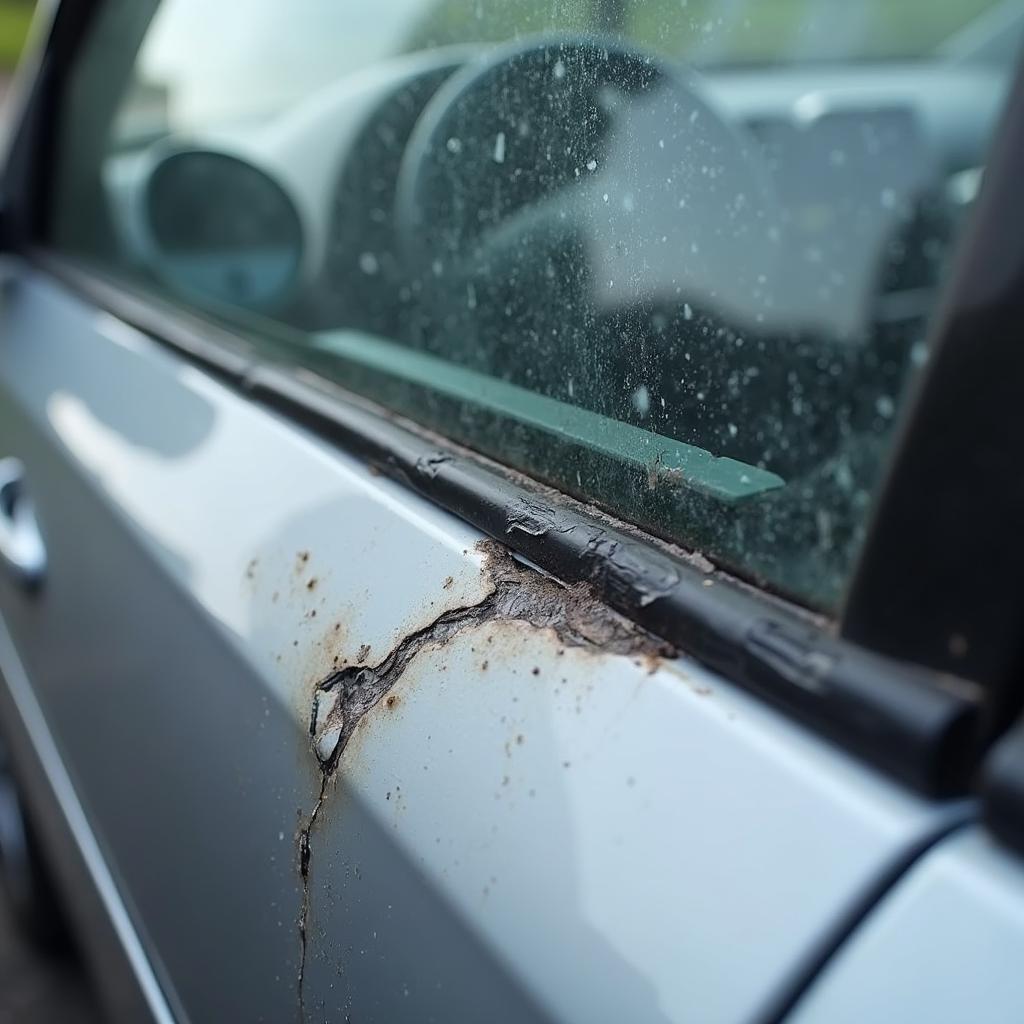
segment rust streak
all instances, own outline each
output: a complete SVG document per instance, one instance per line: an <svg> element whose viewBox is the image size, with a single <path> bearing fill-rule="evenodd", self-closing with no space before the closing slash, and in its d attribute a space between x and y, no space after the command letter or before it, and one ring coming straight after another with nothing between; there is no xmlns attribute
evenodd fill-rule
<svg viewBox="0 0 1024 1024"><path fill-rule="evenodd" d="M488 622L518 622L554 632L563 647L576 647L655 660L674 656L674 650L598 600L589 584L565 585L515 561L507 549L493 541L482 541L476 546L486 555L482 572L489 577L491 591L476 604L443 611L428 624L401 639L388 655L374 666L351 664L339 667L324 678L314 689L308 729L311 747L321 771L320 793L306 824L300 831L298 843L299 868L303 884L303 898L299 921L301 949L298 981L300 1013L305 1020L304 985L310 893L309 879L312 856L312 833L340 759L360 720L388 695L414 658L426 648L441 648L465 631ZM359 649L359 662L369 654L368 645ZM385 705L392 708L396 701L389 699Z"/></svg>

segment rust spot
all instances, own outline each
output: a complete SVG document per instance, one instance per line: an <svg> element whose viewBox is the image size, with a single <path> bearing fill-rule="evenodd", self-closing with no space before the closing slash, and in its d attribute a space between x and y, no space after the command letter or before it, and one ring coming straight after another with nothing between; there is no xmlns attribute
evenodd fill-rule
<svg viewBox="0 0 1024 1024"><path fill-rule="evenodd" d="M253 558L247 565L245 572L246 578L250 580L254 579L258 565L258 558Z"/></svg>
<svg viewBox="0 0 1024 1024"><path fill-rule="evenodd" d="M490 621L521 622L554 632L563 646L590 648L601 652L665 657L674 653L671 648L597 600L588 584L565 586L516 562L505 548L493 542L482 542L479 546L486 556L483 571L490 577L491 592L475 605L443 611L424 627L408 635L375 666L353 665L334 671L317 686L317 693L332 693L334 710L328 719L313 723L311 735L316 736L325 728L337 731L337 743L321 766L331 772L360 719L390 691L415 656L426 647L442 647L464 631ZM366 644L367 650L360 649L360 661L370 652Z"/></svg>
<svg viewBox="0 0 1024 1024"><path fill-rule="evenodd" d="M489 540L476 545L485 555L482 571L491 583L489 593L475 604L441 612L425 626L407 635L374 666L363 664L336 667L314 689L308 731L311 749L319 764L322 777L319 799L299 835L299 858L303 887L303 900L299 923L301 945L299 988L301 1003L309 906L308 872L312 856L310 837L340 758L361 719L383 700L387 708L394 708L399 698L390 692L415 657L426 648L442 648L465 631L490 622L516 622L552 632L562 648L575 647L606 653L655 658L674 656L674 650L598 600L590 586L580 583L568 587L515 561L506 548ZM357 654L361 663L369 654L371 645L363 645ZM309 552L299 552L300 566L309 560ZM513 738L516 745L522 745L526 739L520 733ZM400 801L400 787L395 786L395 799ZM505 751L511 755L509 742Z"/></svg>
<svg viewBox="0 0 1024 1024"><path fill-rule="evenodd" d="M371 645L367 644L363 644L358 650L356 658L357 662L364 662L370 654L371 649Z"/></svg>
<svg viewBox="0 0 1024 1024"><path fill-rule="evenodd" d="M443 584L443 589L449 589L453 586L454 582L454 576L447 576Z"/></svg>
<svg viewBox="0 0 1024 1024"><path fill-rule="evenodd" d="M532 670L532 675L537 676L541 675L540 674L540 668L535 666Z"/></svg>
<svg viewBox="0 0 1024 1024"><path fill-rule="evenodd" d="M646 671L648 675L653 675L659 668L661 659L647 655L641 656L640 664Z"/></svg>
<svg viewBox="0 0 1024 1024"><path fill-rule="evenodd" d="M482 663L481 667L482 671L486 671L487 670L489 666L489 661L485 659Z"/></svg>
<svg viewBox="0 0 1024 1024"><path fill-rule="evenodd" d="M311 592L315 590L318 584L318 580L316 576L309 579L306 585L307 590L311 591Z"/></svg>

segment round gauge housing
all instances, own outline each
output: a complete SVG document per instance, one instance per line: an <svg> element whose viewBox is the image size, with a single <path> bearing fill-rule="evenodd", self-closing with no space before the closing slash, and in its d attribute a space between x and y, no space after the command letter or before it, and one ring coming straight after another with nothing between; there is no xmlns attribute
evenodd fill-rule
<svg viewBox="0 0 1024 1024"><path fill-rule="evenodd" d="M303 253L303 231L296 205L280 185L264 171L231 154L197 149L174 152L160 160L149 175L143 202L154 272L169 286L195 300L262 310L280 305L290 297L298 279Z"/></svg>

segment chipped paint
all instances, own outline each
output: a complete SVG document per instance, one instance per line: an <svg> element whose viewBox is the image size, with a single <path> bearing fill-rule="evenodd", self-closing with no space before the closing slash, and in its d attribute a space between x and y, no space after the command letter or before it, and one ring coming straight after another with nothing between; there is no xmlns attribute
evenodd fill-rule
<svg viewBox="0 0 1024 1024"><path fill-rule="evenodd" d="M317 685L311 713L310 732L316 750L326 734L340 730L338 741L320 761L325 771L332 770L345 744L363 715L375 706L400 677L414 656L427 646L443 646L463 630L486 621L521 621L540 629L551 629L563 645L592 648L602 652L657 658L671 656L673 650L597 600L586 585L566 586L516 562L505 549L494 543L480 545L486 556L483 572L490 577L490 593L477 604L442 612L425 626L403 638L384 659L374 666L359 664L339 668Z"/></svg>
<svg viewBox="0 0 1024 1024"><path fill-rule="evenodd" d="M389 693L421 651L440 649L469 629L496 622L513 623L551 632L563 648L581 648L597 653L638 657L653 664L676 653L671 648L598 600L587 584L565 585L514 560L506 548L489 540L476 545L485 556L481 572L488 582L485 596L474 604L444 610L424 626L404 636L375 666L362 663L369 651L367 644L360 647L357 663L338 667L313 688L308 724L310 746L321 772L321 785L315 805L298 837L298 865L304 887L298 926L301 946L298 985L302 1005L309 908L309 875L312 859L312 835L342 754L363 718L383 700L385 708L394 709L399 699ZM525 737L516 734L509 744L522 745Z"/></svg>

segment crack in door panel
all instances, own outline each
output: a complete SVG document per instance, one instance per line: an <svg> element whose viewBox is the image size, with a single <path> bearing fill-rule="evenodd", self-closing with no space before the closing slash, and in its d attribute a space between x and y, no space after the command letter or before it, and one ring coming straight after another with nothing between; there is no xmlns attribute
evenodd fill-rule
<svg viewBox="0 0 1024 1024"><path fill-rule="evenodd" d="M551 631L563 646L589 649L598 654L614 654L655 659L674 657L674 650L598 600L587 583L567 586L514 560L507 549L493 541L482 541L476 546L485 556L482 570L491 584L490 592L475 604L444 611L425 626L404 636L376 666L348 665L331 672L314 689L308 725L309 742L321 772L320 791L310 816L298 836L298 858L303 894L298 926L301 946L298 978L300 1017L305 1020L305 987L313 832L343 752L363 717L383 700L416 657L427 648L440 649L467 630L492 622L524 623L537 629Z"/></svg>

